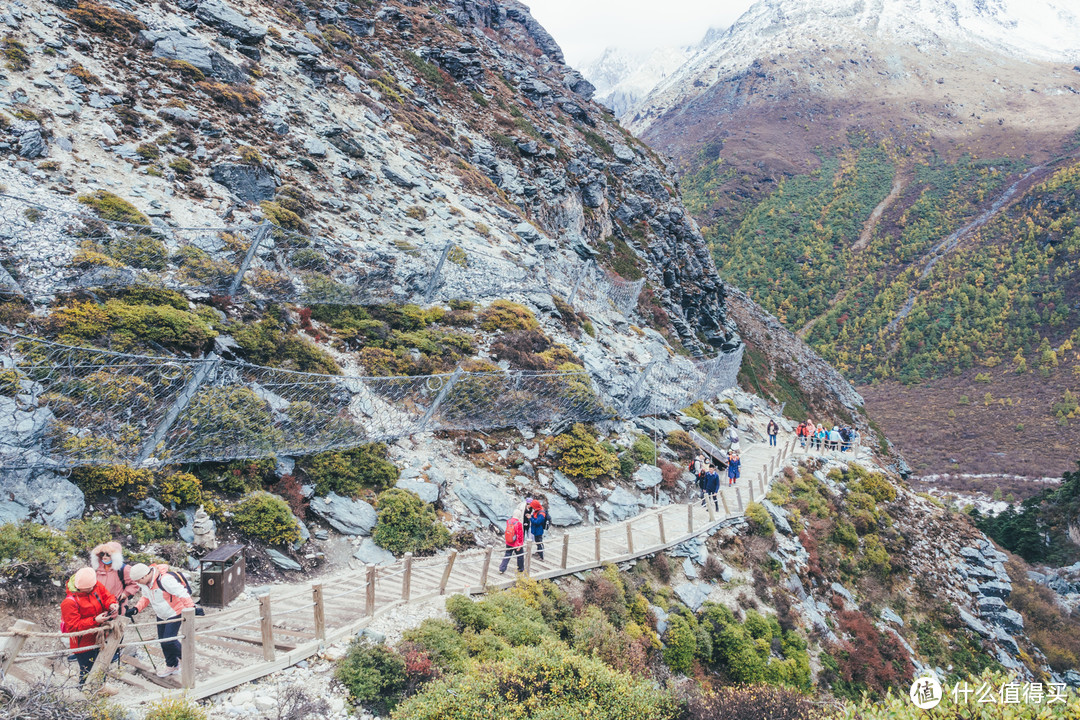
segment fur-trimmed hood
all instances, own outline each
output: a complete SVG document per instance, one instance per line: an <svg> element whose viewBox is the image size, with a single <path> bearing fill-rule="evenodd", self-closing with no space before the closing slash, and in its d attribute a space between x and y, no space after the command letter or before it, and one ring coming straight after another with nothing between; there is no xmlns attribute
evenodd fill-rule
<svg viewBox="0 0 1080 720"><path fill-rule="evenodd" d="M111 569L119 569L123 564L122 546L116 542L108 542L97 546L92 549L90 555L90 565L95 571L99 570L101 564L98 555L103 551L109 553L112 558Z"/></svg>

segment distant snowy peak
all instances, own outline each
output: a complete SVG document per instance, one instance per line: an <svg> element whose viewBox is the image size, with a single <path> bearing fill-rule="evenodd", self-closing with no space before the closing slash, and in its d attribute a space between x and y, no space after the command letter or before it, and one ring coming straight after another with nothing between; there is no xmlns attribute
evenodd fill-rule
<svg viewBox="0 0 1080 720"><path fill-rule="evenodd" d="M950 53L981 49L1023 60L1080 63L1080 2L1076 0L758 0L726 31L710 31L695 53L683 65L663 79L635 109L645 111L632 125L635 132L641 132L646 120L697 95L714 83L742 72L761 59L776 58L812 51L868 49L872 46L908 46L920 52Z"/></svg>
<svg viewBox="0 0 1080 720"><path fill-rule="evenodd" d="M649 51L634 51L618 48L607 48L600 57L582 69L582 73L597 89L593 99L609 107L619 117L646 97L650 91L693 56L694 48L688 47L660 48Z"/></svg>

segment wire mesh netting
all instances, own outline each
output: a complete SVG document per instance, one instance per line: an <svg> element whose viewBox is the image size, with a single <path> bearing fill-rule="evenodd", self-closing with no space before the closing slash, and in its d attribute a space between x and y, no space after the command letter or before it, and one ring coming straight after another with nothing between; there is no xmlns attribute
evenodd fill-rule
<svg viewBox="0 0 1080 720"><path fill-rule="evenodd" d="M420 376L344 376L303 373L220 359L212 354L202 359L144 356L68 346L0 331L0 468L42 467L61 468L98 464L159 465L170 463L216 461L277 455L303 455L439 430L478 430L594 421L672 411L716 394L733 383L741 352L696 362L677 357L645 368L622 412L599 396L587 372L465 372Z"/></svg>
<svg viewBox="0 0 1080 720"><path fill-rule="evenodd" d="M521 293L560 294L581 311L617 310L628 315L634 308L645 280L627 281L565 250L542 256L531 249L482 248L451 242L423 249L402 238L383 250L363 250L329 236L311 236L266 223L222 228L176 228L154 223L133 209L111 208L131 222L104 220L91 214L55 209L15 196L0 193L0 294L43 298L80 289L144 286L310 304L367 304L389 302L471 300Z"/></svg>

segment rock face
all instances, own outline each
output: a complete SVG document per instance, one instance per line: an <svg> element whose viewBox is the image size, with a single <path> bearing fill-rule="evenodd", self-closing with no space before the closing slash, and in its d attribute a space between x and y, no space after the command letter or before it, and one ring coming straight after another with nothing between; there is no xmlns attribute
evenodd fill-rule
<svg viewBox="0 0 1080 720"><path fill-rule="evenodd" d="M0 524L28 519L34 519L57 528L65 528L71 520L81 517L85 507L84 493L71 482L51 472L24 469L6 472L0 480L0 489L3 493L3 498L0 502Z"/></svg>
<svg viewBox="0 0 1080 720"><path fill-rule="evenodd" d="M579 499L580 493L576 485L566 477L566 475L559 471L555 471L552 485L557 492L569 499L574 500Z"/></svg>
<svg viewBox="0 0 1080 720"><path fill-rule="evenodd" d="M440 494L440 488L434 484L414 479L399 479L396 484L397 488L409 491L414 493L424 502L433 504L438 501Z"/></svg>
<svg viewBox="0 0 1080 720"><path fill-rule="evenodd" d="M263 167L250 165L230 163L223 163L212 167L212 177L214 181L224 186L241 201L253 203L273 199L276 189L276 185L273 175Z"/></svg>
<svg viewBox="0 0 1080 720"><path fill-rule="evenodd" d="M583 521L580 513L576 510L559 495L552 493L546 496L544 504L552 525L562 527L579 524Z"/></svg>
<svg viewBox="0 0 1080 720"><path fill-rule="evenodd" d="M617 487L597 509L601 517L612 522L617 522L631 518L639 513L642 504L641 500L633 495L622 487Z"/></svg>
<svg viewBox="0 0 1080 720"><path fill-rule="evenodd" d="M370 535L376 525L377 517L375 509L365 501L341 497L331 492L325 497L317 497L312 499L310 505L312 512L326 520L329 524L340 532L349 535Z"/></svg>
<svg viewBox="0 0 1080 720"><path fill-rule="evenodd" d="M220 0L206 0L200 2L195 12L196 17L206 24L213 27L225 35L236 39L245 44L257 44L264 39L267 33L267 29L253 22Z"/></svg>
<svg viewBox="0 0 1080 720"><path fill-rule="evenodd" d="M277 550L270 548L265 551L272 563L283 570L292 571L299 571L303 568L298 562Z"/></svg>
<svg viewBox="0 0 1080 720"><path fill-rule="evenodd" d="M648 465L641 465L634 473L632 478L638 488L644 490L653 488L663 480L663 474L659 467Z"/></svg>
<svg viewBox="0 0 1080 720"><path fill-rule="evenodd" d="M396 560L395 556L389 551L376 545L373 539L369 538L365 538L361 543L358 549L354 552L353 557L363 563L376 565L391 564Z"/></svg>

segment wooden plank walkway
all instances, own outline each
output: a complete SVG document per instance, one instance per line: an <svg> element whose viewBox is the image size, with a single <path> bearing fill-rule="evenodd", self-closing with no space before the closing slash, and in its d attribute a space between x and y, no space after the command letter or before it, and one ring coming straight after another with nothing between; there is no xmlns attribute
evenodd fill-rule
<svg viewBox="0 0 1080 720"><path fill-rule="evenodd" d="M402 605L453 593L480 594L512 586L516 577L514 561L506 575L497 573L504 549L488 547L431 558L414 558L408 555L394 564L382 566L367 565L359 579L356 572L324 578L314 583L278 590L243 604L196 618L191 610L182 618L181 641L184 650L180 675L161 680L141 661L122 653L119 679L129 685L124 696L145 696L145 700L182 693L193 699L205 698L285 668L320 652L327 645L353 636L376 617ZM534 553L531 541L527 544L526 575L536 579L549 579L650 555L708 532L724 522L742 515L746 504L760 499L796 445L793 433L782 433L777 448L764 442L742 445L743 476L735 487L727 487L726 476L721 480L721 493L707 509L699 501L650 508L626 521L551 532L546 538L544 560ZM21 621L9 632L0 634L0 678L9 674L23 680L57 673L71 675L75 664L62 662L69 651L56 649L59 640L66 647L68 637L55 633L36 633L33 624ZM142 647L159 668L163 662L152 621L132 624L121 618L112 634L121 648ZM114 654L108 645L100 658Z"/></svg>

